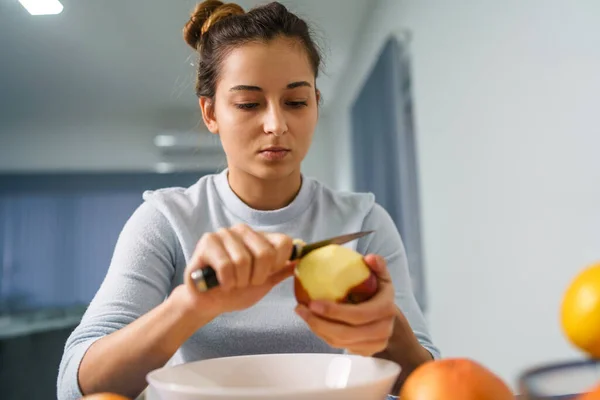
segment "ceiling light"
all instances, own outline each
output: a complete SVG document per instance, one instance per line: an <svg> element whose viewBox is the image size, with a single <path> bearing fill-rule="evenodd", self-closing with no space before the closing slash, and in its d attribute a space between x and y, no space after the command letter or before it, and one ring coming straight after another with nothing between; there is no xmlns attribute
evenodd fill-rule
<svg viewBox="0 0 600 400"><path fill-rule="evenodd" d="M156 164L155 165L155 170L157 173L164 174L172 173L175 171L175 167L172 163L164 162L160 162Z"/></svg>
<svg viewBox="0 0 600 400"><path fill-rule="evenodd" d="M22 6L32 15L51 15L60 14L63 10L63 6L59 0L19 0Z"/></svg>

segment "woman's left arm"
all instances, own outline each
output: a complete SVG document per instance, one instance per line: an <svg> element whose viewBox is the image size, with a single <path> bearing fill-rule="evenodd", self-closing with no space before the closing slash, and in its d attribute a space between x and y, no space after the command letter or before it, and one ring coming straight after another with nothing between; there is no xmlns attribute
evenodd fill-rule
<svg viewBox="0 0 600 400"><path fill-rule="evenodd" d="M391 334L384 349L373 354L373 356L394 361L401 365L402 369L400 374L392 390L392 393L399 393L401 387L408 376L418 367L424 363L434 359L434 353L437 357L437 349L434 349L427 333L422 330L415 332L406 316L398 305L395 305ZM373 264L380 264L374 269L385 270L387 269L385 260L381 257L374 257Z"/></svg>
<svg viewBox="0 0 600 400"><path fill-rule="evenodd" d="M425 319L413 293L405 249L399 234L391 217L380 205L376 204L363 223L363 230L374 230L375 234L369 235L359 242L357 250L362 254L366 254L365 261L376 274L379 281L379 291L372 299L360 304L336 304L329 302L312 302L309 307L297 306L297 313L302 317L315 333L333 347L343 348L352 353L388 359L396 362L401 365L402 371L392 393L397 393L408 375L421 364L439 356L439 351L432 343Z"/></svg>

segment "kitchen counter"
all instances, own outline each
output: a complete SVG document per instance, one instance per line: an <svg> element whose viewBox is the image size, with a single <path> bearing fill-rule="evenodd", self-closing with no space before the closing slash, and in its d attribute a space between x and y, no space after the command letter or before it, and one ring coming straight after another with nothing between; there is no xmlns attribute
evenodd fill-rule
<svg viewBox="0 0 600 400"><path fill-rule="evenodd" d="M63 309L41 310L0 316L0 340L4 340L49 331L59 330L72 327L73 328L79 323L85 311L85 307L79 306Z"/></svg>
<svg viewBox="0 0 600 400"><path fill-rule="evenodd" d="M62 356L64 345L68 337L80 320L86 307L76 306L67 308L38 310L0 316L0 384L0 393L3 400L40 399L47 399L56 398L56 382L59 363ZM35 377L35 385L31 380L31 376Z"/></svg>

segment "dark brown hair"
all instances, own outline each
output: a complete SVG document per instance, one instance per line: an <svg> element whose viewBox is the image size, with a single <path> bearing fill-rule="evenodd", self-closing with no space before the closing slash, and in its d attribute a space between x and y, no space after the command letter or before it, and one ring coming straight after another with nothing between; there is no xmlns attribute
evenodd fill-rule
<svg viewBox="0 0 600 400"><path fill-rule="evenodd" d="M253 9L246 13L239 5L213 0L206 0L196 6L183 30L184 39L191 47L198 51L199 56L197 74L196 93L198 97L207 97L213 99L215 95L217 81L222 61L229 51L246 43L259 41L267 42L281 36L298 40L305 49L316 78L321 64L321 56L307 23L291 12L283 5L277 2L273 2Z"/></svg>

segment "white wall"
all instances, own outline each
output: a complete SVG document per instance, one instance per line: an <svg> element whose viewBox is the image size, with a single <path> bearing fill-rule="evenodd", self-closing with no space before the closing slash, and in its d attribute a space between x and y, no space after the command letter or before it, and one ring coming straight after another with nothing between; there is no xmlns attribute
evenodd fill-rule
<svg viewBox="0 0 600 400"><path fill-rule="evenodd" d="M109 117L104 120L93 119L54 121L24 121L13 126L3 127L0 131L0 172L19 171L153 171L157 164L166 160L154 145L153 141L155 136L163 132L163 128L147 118L131 119L114 119ZM206 169L210 170L218 168L225 163L223 155L198 155L193 157L184 157L182 164L188 168ZM185 129L194 130L194 124L190 123Z"/></svg>
<svg viewBox="0 0 600 400"><path fill-rule="evenodd" d="M313 140L311 147L303 163L302 168L304 174L315 178L327 185L333 188L337 187L335 178L336 164L332 154L333 144L331 140L333 136L330 128L329 117L321 115L316 129L314 133Z"/></svg>
<svg viewBox="0 0 600 400"><path fill-rule="evenodd" d="M337 95L337 107L330 115L330 125L336 128L334 141L342 162L336 176L339 188L351 188L349 145L349 107L388 35L408 28L413 33L412 51L425 252L430 310L428 314L434 338L445 356L470 356L486 364L512 384L523 369L537 363L580 356L568 344L560 331L558 315L561 296L570 279L587 263L600 259L600 125L598 110L600 90L600 3L594 0L565 2L561 0L499 1L484 0L438 1L382 0L373 13L356 48Z"/></svg>
<svg viewBox="0 0 600 400"><path fill-rule="evenodd" d="M158 163L175 161L187 169L199 169L211 171L217 171L226 166L226 158L222 155L193 154L188 156L175 158L161 156L153 142L155 135L160 134L163 130L153 122L141 118L135 122L128 120L118 120L111 123L104 121L68 121L47 123L30 121L17 125L0 129L0 172L53 171L153 171ZM316 130L311 148L303 164L303 172L333 186L335 165L330 155L328 121L325 116L321 116ZM181 123L181 129L195 131L197 122L190 119L190 123ZM215 135L214 140L219 140Z"/></svg>

